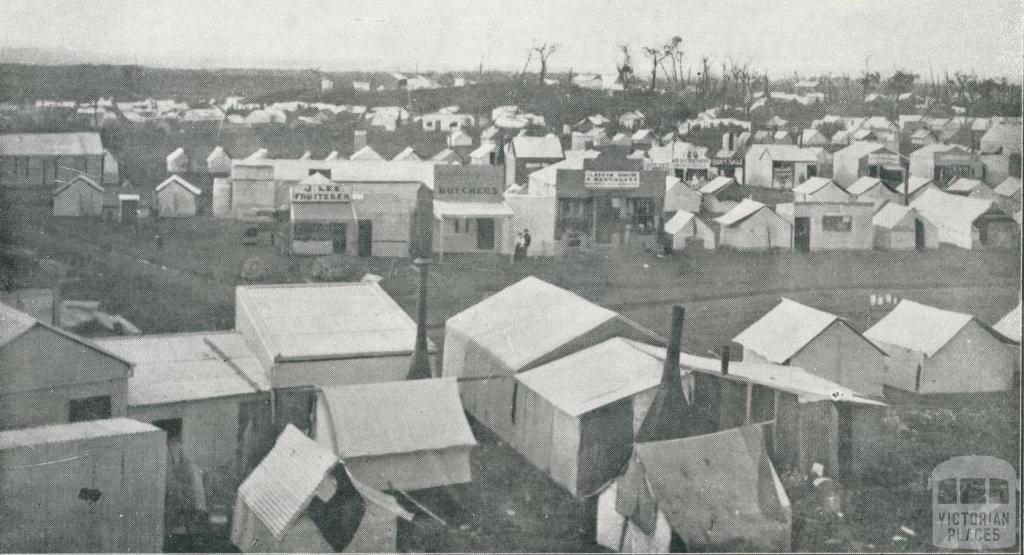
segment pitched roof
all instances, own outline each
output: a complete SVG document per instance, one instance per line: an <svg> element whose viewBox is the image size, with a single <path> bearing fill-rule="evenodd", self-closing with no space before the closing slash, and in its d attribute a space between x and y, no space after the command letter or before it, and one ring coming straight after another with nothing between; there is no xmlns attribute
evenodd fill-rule
<svg viewBox="0 0 1024 555"><path fill-rule="evenodd" d="M133 374L129 380L128 406L139 406L251 394L271 389L262 367L238 332L200 332L196 333L166 334L117 337L96 339L97 344L135 364Z"/></svg>
<svg viewBox="0 0 1024 555"><path fill-rule="evenodd" d="M678 210L669 221L664 224L664 231L669 234L673 235L677 233L689 224L697 216L694 214L684 210Z"/></svg>
<svg viewBox="0 0 1024 555"><path fill-rule="evenodd" d="M729 226L739 223L753 215L762 209L767 209L767 206L757 201L750 199L744 199L724 214L712 220L722 225Z"/></svg>
<svg viewBox="0 0 1024 555"><path fill-rule="evenodd" d="M293 284L242 286L236 287L236 302L239 309L247 312L254 324L255 331L271 356L281 360L311 360L344 357L370 356L381 353L404 354L413 352L416 324L395 301L377 284L368 282L353 283Z"/></svg>
<svg viewBox="0 0 1024 555"><path fill-rule="evenodd" d="M11 430L0 431L0 452L17 447L23 447L80 441L96 438L160 432L158 427L129 418L113 418L70 423L49 425Z"/></svg>
<svg viewBox="0 0 1024 555"><path fill-rule="evenodd" d="M1022 183L1020 179L1015 177L1008 177L995 187L994 192L1002 196L1011 196L1021 191L1022 187Z"/></svg>
<svg viewBox="0 0 1024 555"><path fill-rule="evenodd" d="M336 455L304 435L292 425L288 424L271 450L240 486L237 494L279 541L288 529L305 510L313 499L318 488L329 475L330 471L340 462Z"/></svg>
<svg viewBox="0 0 1024 555"><path fill-rule="evenodd" d="M954 180L951 184L949 184L946 190L947 192L964 193L969 193L981 188L987 188L988 186L980 180L961 177Z"/></svg>
<svg viewBox="0 0 1024 555"><path fill-rule="evenodd" d="M80 173L79 175L55 188L52 194L57 195L75 183L80 181L92 188L101 193L105 192L104 188L89 177Z"/></svg>
<svg viewBox="0 0 1024 555"><path fill-rule="evenodd" d="M757 353L772 363L783 364L805 347L834 322L840 319L837 316L799 303L783 297L778 305L735 337L734 341L740 344L745 348Z"/></svg>
<svg viewBox="0 0 1024 555"><path fill-rule="evenodd" d="M470 153L470 158L480 158L488 155L493 152L497 151L497 144L490 142L483 142L481 145Z"/></svg>
<svg viewBox="0 0 1024 555"><path fill-rule="evenodd" d="M1019 301L1017 306L996 323L992 328L1005 337L1019 343L1021 342L1022 328L1022 322L1021 315L1022 307Z"/></svg>
<svg viewBox="0 0 1024 555"><path fill-rule="evenodd" d="M72 133L36 133L14 134L0 134L0 156L64 156L103 155L103 148L101 139L99 134L94 132L74 132Z"/></svg>
<svg viewBox="0 0 1024 555"><path fill-rule="evenodd" d="M343 459L358 457L390 455L459 447L475 446L476 442L462 407L456 378L436 378L407 381L386 382L322 388L320 396L326 407L337 455Z"/></svg>
<svg viewBox="0 0 1024 555"><path fill-rule="evenodd" d="M591 347L522 373L516 374L515 379L538 394L560 410L571 416L578 416L614 402L658 386L661 378L662 364L651 356L635 348L625 339L613 338Z"/></svg>
<svg viewBox="0 0 1024 555"><path fill-rule="evenodd" d="M793 193L809 194L813 194L817 192L830 184L834 184L834 182L830 179L822 177L810 177L800 184L793 188Z"/></svg>
<svg viewBox="0 0 1024 555"><path fill-rule="evenodd" d="M393 158L392 161L421 161L422 159L411 146L408 146Z"/></svg>
<svg viewBox="0 0 1024 555"><path fill-rule="evenodd" d="M897 193L903 194L905 189L909 188L909 194L913 194L923 187L927 186L929 184L934 184L932 180L925 177L915 176L911 176L906 180L906 185L903 183L898 184L894 189Z"/></svg>
<svg viewBox="0 0 1024 555"><path fill-rule="evenodd" d="M904 299L903 298L890 313L863 334L873 341L889 344L924 353L931 357L945 345L974 318L970 315L944 310Z"/></svg>
<svg viewBox="0 0 1024 555"><path fill-rule="evenodd" d="M882 180L876 177L862 176L849 186L847 192L855 196L858 196L867 192L876 186L883 185Z"/></svg>
<svg viewBox="0 0 1024 555"><path fill-rule="evenodd" d="M714 194L729 185L736 183L734 178L723 176L718 176L702 186L699 191L701 194Z"/></svg>
<svg viewBox="0 0 1024 555"><path fill-rule="evenodd" d="M512 147L517 158L563 159L565 155L560 141L556 135L550 133L542 137L516 136L512 141Z"/></svg>
<svg viewBox="0 0 1024 555"><path fill-rule="evenodd" d="M76 334L37 320L31 316L0 301L0 348L22 335L36 325L63 336L68 339L130 366L131 362L88 339L82 337Z"/></svg>
<svg viewBox="0 0 1024 555"><path fill-rule="evenodd" d="M852 160L857 160L876 151L886 149L885 145L876 142L862 141L857 141L852 143L844 148L837 151L832 155L836 158L844 158Z"/></svg>
<svg viewBox="0 0 1024 555"><path fill-rule="evenodd" d="M912 207L906 206L896 203L888 202L873 215L872 222L874 226L891 229L898 225L906 216L917 211Z"/></svg>
<svg viewBox="0 0 1024 555"><path fill-rule="evenodd" d="M179 176L175 175L172 175L155 187L155 191L158 192L173 184L177 184L184 188L194 195L200 195L202 190L188 182Z"/></svg>
<svg viewBox="0 0 1024 555"><path fill-rule="evenodd" d="M349 159L355 161L383 161L384 159L373 149L368 144L352 154Z"/></svg>
<svg viewBox="0 0 1024 555"><path fill-rule="evenodd" d="M982 199L951 194L935 189L927 189L919 197L911 202L911 206L918 209L920 213L933 222L944 227L956 228L972 225L975 220L993 207L993 201Z"/></svg>
<svg viewBox="0 0 1024 555"><path fill-rule="evenodd" d="M529 276L457 314L447 321L446 330L455 329L513 369L519 369L538 358L605 323L619 317L615 312L595 304L571 292L534 277Z"/></svg>
<svg viewBox="0 0 1024 555"><path fill-rule="evenodd" d="M824 150L819 147L800 147L796 145L770 144L759 144L750 146L748 153L760 158L766 155L771 159L777 161L806 162L817 162L824 153Z"/></svg>

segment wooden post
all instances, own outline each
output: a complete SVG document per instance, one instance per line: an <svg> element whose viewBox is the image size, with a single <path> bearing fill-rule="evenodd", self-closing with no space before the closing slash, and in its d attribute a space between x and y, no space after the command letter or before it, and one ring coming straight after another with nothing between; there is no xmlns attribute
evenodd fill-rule
<svg viewBox="0 0 1024 555"><path fill-rule="evenodd" d="M427 325L427 288L429 277L429 260L425 258L417 258L414 263L419 273L419 294L417 310L417 330L414 350L409 370L405 378L410 380L417 379L433 378L433 374L429 356L426 331Z"/></svg>

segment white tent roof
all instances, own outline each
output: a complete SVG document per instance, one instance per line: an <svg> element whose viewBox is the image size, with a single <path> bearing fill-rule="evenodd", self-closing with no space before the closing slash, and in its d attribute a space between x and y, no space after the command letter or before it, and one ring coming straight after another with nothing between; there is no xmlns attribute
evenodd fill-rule
<svg viewBox="0 0 1024 555"><path fill-rule="evenodd" d="M617 317L616 313L593 303L573 293L534 277L529 276L448 319L446 329L456 329L512 369L518 369L564 344Z"/></svg>
<svg viewBox="0 0 1024 555"><path fill-rule="evenodd" d="M560 410L571 416L577 416L659 385L663 364L653 357L631 346L630 342L621 338L614 338L515 376L518 381L538 394Z"/></svg>
<svg viewBox="0 0 1024 555"><path fill-rule="evenodd" d="M969 193L981 188L987 188L988 186L980 180L961 177L954 180L954 182L949 185L946 190L947 192L962 193Z"/></svg>
<svg viewBox="0 0 1024 555"><path fill-rule="evenodd" d="M993 326L995 330L1004 336L1019 343L1021 341L1022 329L1022 322L1021 315L1022 307L1019 301L1018 305Z"/></svg>
<svg viewBox="0 0 1024 555"><path fill-rule="evenodd" d="M497 151L497 144L490 142L484 142L477 148L470 153L470 158L480 158L488 155L493 152Z"/></svg>
<svg viewBox="0 0 1024 555"><path fill-rule="evenodd" d="M751 199L745 199L721 216L715 218L714 222L727 226L733 225L746 219L762 209L767 208L767 206Z"/></svg>
<svg viewBox="0 0 1024 555"><path fill-rule="evenodd" d="M915 212L914 208L891 202L886 204L874 214L872 221L873 225L887 229L892 229L900 223L906 217L910 214Z"/></svg>
<svg viewBox="0 0 1024 555"><path fill-rule="evenodd" d="M923 192L911 205L927 218L937 224L946 227L966 227L972 225L975 220L993 207L993 201L950 194L934 189L930 189Z"/></svg>
<svg viewBox="0 0 1024 555"><path fill-rule="evenodd" d="M780 304L735 337L734 341L759 354L772 363L783 364L802 349L839 318L835 315L804 305L783 297Z"/></svg>
<svg viewBox="0 0 1024 555"><path fill-rule="evenodd" d="M421 161L422 159L415 151L411 146L407 147L393 158L392 161Z"/></svg>
<svg viewBox="0 0 1024 555"><path fill-rule="evenodd" d="M176 183L184 188L194 195L200 195L202 190L176 175L172 175L161 183L155 187L155 191L158 192L171 185L172 184Z"/></svg>
<svg viewBox="0 0 1024 555"><path fill-rule="evenodd" d="M863 176L854 181L846 191L853 195L858 196L870 190L876 186L881 185L882 183L881 179L875 177Z"/></svg>
<svg viewBox="0 0 1024 555"><path fill-rule="evenodd" d="M811 177L806 180L797 186L793 188L793 192L804 194L812 194L817 192L823 188L834 182L828 178L818 177Z"/></svg>
<svg viewBox="0 0 1024 555"><path fill-rule="evenodd" d="M906 181L906 183L909 187L909 194L913 194L923 187L934 182L930 179L925 177L915 176L910 176ZM900 194L903 194L906 187L904 183L900 183L895 187L895 191Z"/></svg>
<svg viewBox="0 0 1024 555"><path fill-rule="evenodd" d="M995 187L994 192L1002 196L1011 196L1022 190L1022 183L1020 179L1012 176L1008 177L997 186Z"/></svg>
<svg viewBox="0 0 1024 555"><path fill-rule="evenodd" d="M672 235L677 233L688 225L697 216L694 214L684 210L678 210L669 221L665 223L664 228L665 232Z"/></svg>
<svg viewBox="0 0 1024 555"><path fill-rule="evenodd" d="M872 341L885 343L924 353L931 357L945 345L965 326L973 319L971 315L944 310L903 299L890 313L863 334Z"/></svg>
<svg viewBox="0 0 1024 555"><path fill-rule="evenodd" d="M357 161L383 161L384 159L373 149L368 145L358 150L351 155L350 160Z"/></svg>
<svg viewBox="0 0 1024 555"><path fill-rule="evenodd" d="M518 136L512 139L512 146L516 157L521 158L564 159L564 154L561 143L557 136L550 133L542 137Z"/></svg>
<svg viewBox="0 0 1024 555"><path fill-rule="evenodd" d="M388 382L322 388L321 398L328 410L336 453L342 458L377 456L444 449L454 447L471 447L477 445L462 407L456 378L438 378L406 381Z"/></svg>
<svg viewBox="0 0 1024 555"><path fill-rule="evenodd" d="M699 191L701 194L714 194L728 185L735 183L735 179L730 177L722 176L718 176L702 186Z"/></svg>

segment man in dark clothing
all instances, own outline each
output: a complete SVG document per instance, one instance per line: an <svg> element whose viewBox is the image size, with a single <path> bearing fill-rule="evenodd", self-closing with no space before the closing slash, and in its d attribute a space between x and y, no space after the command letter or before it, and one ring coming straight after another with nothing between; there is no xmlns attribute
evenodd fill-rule
<svg viewBox="0 0 1024 555"><path fill-rule="evenodd" d="M523 235L523 239L522 258L526 258L528 250L530 246L531 242L531 236L528 229L524 228Z"/></svg>

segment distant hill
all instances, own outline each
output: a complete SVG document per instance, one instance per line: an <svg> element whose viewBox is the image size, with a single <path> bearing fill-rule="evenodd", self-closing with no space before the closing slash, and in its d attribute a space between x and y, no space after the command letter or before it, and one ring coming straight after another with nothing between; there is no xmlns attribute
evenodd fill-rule
<svg viewBox="0 0 1024 555"><path fill-rule="evenodd" d="M133 63L126 57L65 48L4 47L0 47L0 63L35 65L63 65L86 64L105 64L120 65Z"/></svg>

